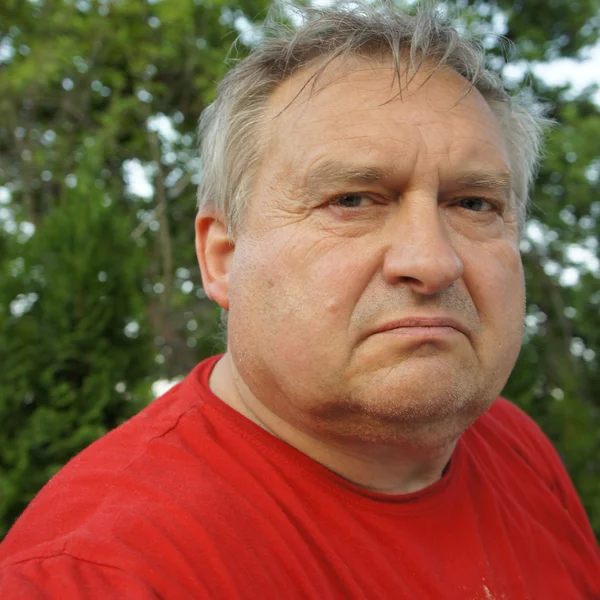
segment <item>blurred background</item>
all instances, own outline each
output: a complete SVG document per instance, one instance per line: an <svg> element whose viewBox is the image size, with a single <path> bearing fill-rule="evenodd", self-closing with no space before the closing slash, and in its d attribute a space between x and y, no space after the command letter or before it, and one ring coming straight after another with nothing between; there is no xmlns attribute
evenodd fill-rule
<svg viewBox="0 0 600 600"><path fill-rule="evenodd" d="M267 14L268 1L255 0L2 0L0 7L0 539L42 485L75 453L137 412L205 357L221 350L218 309L204 296L194 251L195 187L203 171L196 152L195 125L202 110L214 97L215 85L232 61L243 56L261 37L258 26ZM540 97L559 126L551 133L521 246L527 274L528 300L524 349L504 393L531 414L558 447L599 536L600 530L600 268L598 245L600 226L600 94L594 82L600 82L600 0L531 0L486 2L465 0L439 6L440 11L461 9L459 27L484 33L492 68L504 74L511 88L531 90Z"/></svg>

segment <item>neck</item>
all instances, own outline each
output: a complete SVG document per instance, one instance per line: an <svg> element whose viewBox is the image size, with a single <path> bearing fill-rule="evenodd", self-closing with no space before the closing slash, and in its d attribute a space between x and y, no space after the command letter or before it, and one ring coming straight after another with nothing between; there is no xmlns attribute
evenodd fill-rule
<svg viewBox="0 0 600 600"><path fill-rule="evenodd" d="M358 439L333 439L317 430L296 427L265 406L248 388L239 374L229 352L216 365L210 377L209 387L218 397L235 410L268 432L345 479L367 490L388 494L405 494L415 492L431 485L440 479L456 445L457 439L438 444L411 443L401 440L390 442L367 441Z"/></svg>

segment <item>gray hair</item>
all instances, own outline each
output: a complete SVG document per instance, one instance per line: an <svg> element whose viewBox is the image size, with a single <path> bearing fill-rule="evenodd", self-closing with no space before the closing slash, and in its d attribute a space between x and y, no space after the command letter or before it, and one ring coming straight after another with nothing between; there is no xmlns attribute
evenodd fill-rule
<svg viewBox="0 0 600 600"><path fill-rule="evenodd" d="M318 68L312 78L313 89L318 77L334 59L350 57L379 58L392 57L396 77L400 83L402 61L406 59L405 71L415 72L426 62L434 65L433 72L443 66L449 67L461 75L480 92L498 119L505 133L511 164L514 194L518 203L520 223L524 222L529 193L537 170L544 131L549 124L540 107L530 95L509 95L498 75L486 67L482 40L461 36L456 28L429 8L419 7L414 14L403 13L388 2L372 5L353 2L328 8L298 8L305 16L305 23L296 29L269 18L264 28L264 40L251 54L230 70L218 87L216 100L203 111L199 125L202 176L198 191L198 204L201 211L212 214L226 224L232 237L242 224L254 177L261 162L261 150L264 146L262 123L265 105L273 91L285 80L304 67L317 64Z"/></svg>

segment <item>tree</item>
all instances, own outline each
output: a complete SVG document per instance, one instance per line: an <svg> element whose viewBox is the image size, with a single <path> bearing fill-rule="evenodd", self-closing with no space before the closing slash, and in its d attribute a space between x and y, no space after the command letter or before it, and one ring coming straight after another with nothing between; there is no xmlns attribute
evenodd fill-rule
<svg viewBox="0 0 600 600"><path fill-rule="evenodd" d="M245 10L254 17L263 10L263 3L243 0L235 3L173 0L169 2L60 0L34 1L9 0L0 7L0 22L9 26L0 36L0 203L0 251L0 536L49 477L77 452L139 410L150 398L150 383L159 377L181 375L218 346L215 310L202 294L193 248L194 195L193 174L197 171L194 131L197 116L214 95L214 85L227 69L223 63ZM136 167L147 171L154 187L151 194L136 194L130 176Z"/></svg>
<svg viewBox="0 0 600 600"><path fill-rule="evenodd" d="M117 208L103 203L101 195L91 187L88 201L67 193L61 205L45 218L32 238L25 244L17 239L7 239L2 265L7 271L0 280L0 343L3 365L0 390L0 454L2 469L0 476L1 518L4 526L16 518L26 503L53 474L73 455L138 411L148 397L148 383L153 359L148 332L139 333L138 323L143 320L144 300L139 287L144 264L144 254L130 243L131 219Z"/></svg>
<svg viewBox="0 0 600 600"><path fill-rule="evenodd" d="M576 95L567 87L552 88L529 72L528 84L543 101L557 125L548 137L545 157L531 201L528 224L522 244L528 294L525 342L518 362L504 392L535 419L556 445L580 494L596 534L600 536L600 400L597 393L600 383L600 264L598 260L598 240L600 236L600 150L594 141L600 132L600 107L593 101L594 87ZM518 2L480 3L492 7L490 18L497 9L506 16L506 36L514 43L519 55L533 62L545 62L564 57L578 57L590 45L598 43L600 31L600 1L588 0L581 2Z"/></svg>

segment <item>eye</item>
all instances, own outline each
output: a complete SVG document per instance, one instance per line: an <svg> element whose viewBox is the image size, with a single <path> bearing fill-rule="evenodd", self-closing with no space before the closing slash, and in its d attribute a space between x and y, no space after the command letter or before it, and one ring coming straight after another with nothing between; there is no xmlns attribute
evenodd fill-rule
<svg viewBox="0 0 600 600"><path fill-rule="evenodd" d="M462 198L457 204L461 207L471 211L481 212L485 212L492 211L496 209L495 205L491 202L483 198L475 197Z"/></svg>
<svg viewBox="0 0 600 600"><path fill-rule="evenodd" d="M371 205L375 202L367 195L359 193L349 193L336 197L331 203L345 208L357 208L365 206Z"/></svg>

